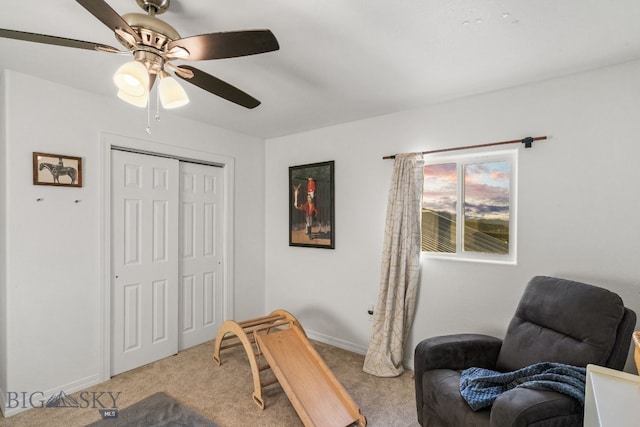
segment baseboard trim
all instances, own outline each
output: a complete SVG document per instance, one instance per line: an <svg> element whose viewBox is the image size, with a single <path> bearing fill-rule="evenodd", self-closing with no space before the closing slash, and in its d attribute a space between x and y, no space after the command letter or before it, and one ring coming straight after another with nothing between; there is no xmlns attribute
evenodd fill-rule
<svg viewBox="0 0 640 427"><path fill-rule="evenodd" d="M367 350L366 347L355 344L310 330L305 330L308 338L314 340L340 348L346 350L351 351L358 354L365 355Z"/></svg>
<svg viewBox="0 0 640 427"><path fill-rule="evenodd" d="M8 405L7 398L7 392L0 389L0 406L3 416L7 418L29 409L37 408L41 402L46 402L52 397L61 392L68 395L100 383L99 376L100 375L96 374L46 391L22 391L16 392L16 406L11 401L11 405ZM29 401L31 398L32 402Z"/></svg>
<svg viewBox="0 0 640 427"><path fill-rule="evenodd" d="M367 351L367 347L359 345L310 330L306 330L307 338L314 340L359 354L366 355ZM413 371L414 363L413 357L403 359L403 366L406 370Z"/></svg>

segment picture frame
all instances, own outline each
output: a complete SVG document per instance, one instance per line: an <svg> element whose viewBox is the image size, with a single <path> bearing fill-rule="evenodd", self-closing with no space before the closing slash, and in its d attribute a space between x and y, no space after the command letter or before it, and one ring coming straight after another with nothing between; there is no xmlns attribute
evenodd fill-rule
<svg viewBox="0 0 640 427"><path fill-rule="evenodd" d="M33 152L33 185L44 185L68 187L82 187L82 158L67 155Z"/></svg>
<svg viewBox="0 0 640 427"><path fill-rule="evenodd" d="M289 246L294 246L331 249L335 249L335 230L334 161L323 162L289 167Z"/></svg>

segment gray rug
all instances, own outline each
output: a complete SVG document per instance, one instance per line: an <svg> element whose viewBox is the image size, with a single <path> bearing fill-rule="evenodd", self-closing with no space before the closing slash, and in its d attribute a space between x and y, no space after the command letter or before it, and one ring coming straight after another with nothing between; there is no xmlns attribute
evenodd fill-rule
<svg viewBox="0 0 640 427"><path fill-rule="evenodd" d="M123 409L118 410L117 418L106 418L90 424L86 427L220 427L215 423L207 419L174 399L170 396L162 392L158 392L142 400Z"/></svg>

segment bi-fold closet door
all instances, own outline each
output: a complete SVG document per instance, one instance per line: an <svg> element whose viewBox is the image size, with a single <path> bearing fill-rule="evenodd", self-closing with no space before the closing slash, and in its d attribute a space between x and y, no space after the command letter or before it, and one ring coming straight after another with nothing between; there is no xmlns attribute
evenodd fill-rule
<svg viewBox="0 0 640 427"><path fill-rule="evenodd" d="M222 321L223 281L222 256L223 168L185 162L175 159L116 150L112 150L112 213L112 282L111 319L112 329L111 360L111 374L115 375L177 353L178 351L213 339Z"/></svg>

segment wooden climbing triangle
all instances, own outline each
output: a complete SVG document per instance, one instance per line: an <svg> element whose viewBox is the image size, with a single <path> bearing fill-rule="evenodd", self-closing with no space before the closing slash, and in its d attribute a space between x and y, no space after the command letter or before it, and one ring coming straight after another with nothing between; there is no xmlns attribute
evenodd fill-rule
<svg viewBox="0 0 640 427"><path fill-rule="evenodd" d="M294 316L284 310L276 310L267 316L240 322L229 320L223 323L217 335L213 357L216 364L221 365L220 351L242 345L247 353L253 377L254 387L253 400L263 410L265 405L262 396L262 388L279 382L305 426L339 427L352 426L366 427L366 420L355 403L310 343L301 325ZM277 379L269 381L261 381L260 373L270 369Z"/></svg>
<svg viewBox="0 0 640 427"><path fill-rule="evenodd" d="M224 350L242 345L248 357L253 377L254 391L252 397L255 403L262 409L264 409L264 401L262 397L262 389L276 383L278 380L264 381L262 383L260 373L270 369L270 367L264 358L257 344L256 337L257 332L265 328L270 328L288 324L290 322L300 325L293 315L284 310L276 310L267 316L261 317L240 322L232 320L228 320L223 323L219 329L217 334L213 356L214 361L217 365L221 365L221 359L220 352Z"/></svg>

